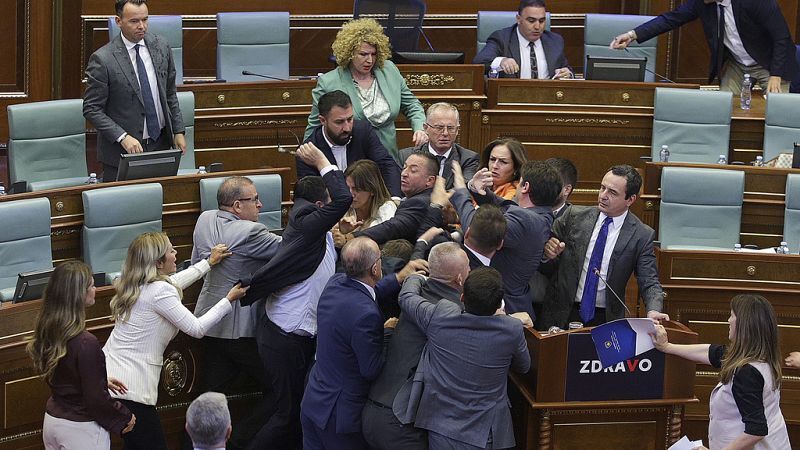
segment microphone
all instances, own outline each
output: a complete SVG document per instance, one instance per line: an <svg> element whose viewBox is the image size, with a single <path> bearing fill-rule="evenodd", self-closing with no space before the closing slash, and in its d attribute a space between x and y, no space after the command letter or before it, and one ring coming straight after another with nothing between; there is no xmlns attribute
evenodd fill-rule
<svg viewBox="0 0 800 450"><path fill-rule="evenodd" d="M273 80L283 81L287 81L286 79L277 77L270 76L262 74L255 73L247 70L242 70L241 74L247 76L255 76Z"/></svg>
<svg viewBox="0 0 800 450"><path fill-rule="evenodd" d="M666 81L673 84L676 84L676 82L672 80L649 69L645 66L644 69L646 72L650 73L664 81ZM631 53L629 49L626 46L624 49L626 52Z"/></svg>
<svg viewBox="0 0 800 450"><path fill-rule="evenodd" d="M628 316L632 315L630 311L625 303L610 286L607 282L605 278L601 276L600 270L596 267L592 269L594 274L603 282L605 286L622 305L624 308Z"/></svg>

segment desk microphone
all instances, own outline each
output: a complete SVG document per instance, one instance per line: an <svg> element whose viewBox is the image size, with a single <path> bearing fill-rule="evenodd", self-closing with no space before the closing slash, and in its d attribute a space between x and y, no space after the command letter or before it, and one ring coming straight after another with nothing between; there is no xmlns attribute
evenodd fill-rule
<svg viewBox="0 0 800 450"><path fill-rule="evenodd" d="M646 72L650 73L664 81L666 81L673 84L676 84L676 82L672 80L649 69L645 66L644 69ZM627 47L623 49L630 54L632 54L628 48Z"/></svg>
<svg viewBox="0 0 800 450"><path fill-rule="evenodd" d="M247 70L242 70L241 74L247 76L255 76L273 80L282 81L287 81L286 79L277 77L270 76L262 74L255 73Z"/></svg>
<svg viewBox="0 0 800 450"><path fill-rule="evenodd" d="M627 313L627 317L632 316L630 311L625 303L610 286L605 279L601 274L599 269L595 267L592 269L594 274L602 281L607 289L611 291L613 295L622 305Z"/></svg>

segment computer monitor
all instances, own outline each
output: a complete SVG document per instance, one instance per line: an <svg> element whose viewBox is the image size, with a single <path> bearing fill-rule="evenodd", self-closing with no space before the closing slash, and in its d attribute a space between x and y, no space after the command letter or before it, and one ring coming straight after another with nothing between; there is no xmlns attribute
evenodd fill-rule
<svg viewBox="0 0 800 450"><path fill-rule="evenodd" d="M396 64L463 64L465 56L463 52L412 52L394 52L393 54L392 61Z"/></svg>
<svg viewBox="0 0 800 450"><path fill-rule="evenodd" d="M176 176L178 171L182 152L178 149L167 150L121 155L120 166L119 164L117 181L121 181L171 176Z"/></svg>
<svg viewBox="0 0 800 450"><path fill-rule="evenodd" d="M13 303L17 303L41 298L52 273L55 268L50 268L43 270L20 273L17 282L13 299Z"/></svg>
<svg viewBox="0 0 800 450"><path fill-rule="evenodd" d="M637 58L633 57L627 58L616 58L595 56L587 55L584 78L588 80L621 81L625 81L640 82L644 81L647 61L646 57Z"/></svg>

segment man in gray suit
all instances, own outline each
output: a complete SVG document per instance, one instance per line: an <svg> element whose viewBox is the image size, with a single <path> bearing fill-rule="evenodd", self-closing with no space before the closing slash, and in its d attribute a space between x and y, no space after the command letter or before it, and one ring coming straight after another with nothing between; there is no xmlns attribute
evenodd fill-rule
<svg viewBox="0 0 800 450"><path fill-rule="evenodd" d="M184 126L176 93L176 71L171 51L165 40L156 35L147 34L148 9L145 0L116 0L116 22L122 33L91 55L86 69L87 83L84 95L83 115L97 130L98 158L104 165L103 181L116 181L120 155L168 149L173 145L185 152Z"/></svg>
<svg viewBox="0 0 800 450"><path fill-rule="evenodd" d="M215 245L226 244L232 254L205 276L203 285L195 309L195 315L201 316L224 296L229 286L235 284L243 274L250 274L260 268L276 254L282 238L269 232L265 225L258 222L258 216L261 203L255 186L251 180L245 177L230 177L223 182L217 192L218 210L205 211L198 218L193 237L192 263L208 256ZM255 333L258 310L256 306L242 306L240 302L233 302L233 310L216 325L209 329L202 341L205 349L204 376L206 390L228 393L232 384L240 374L245 374L254 379L269 393L268 383L265 378L255 339ZM237 424L229 445L235 448L242 447L261 427L268 417L268 395L264 395L250 416Z"/></svg>
<svg viewBox="0 0 800 450"><path fill-rule="evenodd" d="M399 390L416 371L422 351L427 339L417 326L403 314L399 319L389 343L386 358L386 362L379 376L372 384L362 417L362 427L364 436L370 447L375 450L418 450L427 448L427 434L424 430L401 424L392 411L392 407ZM419 294L433 304L443 301L449 301L461 308L460 299L464 282L470 270L467 255L456 242L446 242L432 247L428 260L430 277L420 285Z"/></svg>
<svg viewBox="0 0 800 450"><path fill-rule="evenodd" d="M503 287L500 275L495 269L486 267L473 270L465 281L462 299L464 308L450 301L430 302L419 294L423 280L417 276L410 277L404 285L399 300L403 315L425 333L429 342L420 359L416 377L424 383L415 413L415 426L428 430L429 448L497 449L514 447L515 443L507 393L508 369L521 373L527 372L531 363L522 323L530 323L530 318L520 319L496 313L503 297Z"/></svg>
<svg viewBox="0 0 800 450"><path fill-rule="evenodd" d="M485 47L473 58L473 64L483 64L487 73L492 69L498 70L501 77L532 79L571 78L573 74L564 53L564 40L559 34L545 30L546 20L546 8L544 0L520 0L515 25L495 31L488 38Z"/></svg>
<svg viewBox="0 0 800 450"><path fill-rule="evenodd" d="M668 316L660 312L663 306L663 291L658 279L653 248L654 230L641 222L629 209L637 197L643 180L634 167L621 165L612 168L604 175L600 188L597 207L572 206L553 224L553 237L545 244L545 257L551 261L553 275L544 302L541 320L536 325L542 330L554 325L564 328L568 322L579 321L590 327L626 316L625 308L616 295L624 296L626 283L634 272L636 276L640 294L644 299L648 317L657 320L669 320Z"/></svg>
<svg viewBox="0 0 800 450"><path fill-rule="evenodd" d="M431 105L428 109L426 115L426 122L422 125L429 138L428 142L420 147L408 147L400 150L399 155L401 166L405 163L406 159L415 151L428 151L439 160L440 166L439 175L445 179L445 188L450 190L453 186L452 162L458 163L465 178L470 179L478 169L480 164L480 156L475 152L465 148L456 143L460 127L459 113L456 107L448 103L441 102Z"/></svg>

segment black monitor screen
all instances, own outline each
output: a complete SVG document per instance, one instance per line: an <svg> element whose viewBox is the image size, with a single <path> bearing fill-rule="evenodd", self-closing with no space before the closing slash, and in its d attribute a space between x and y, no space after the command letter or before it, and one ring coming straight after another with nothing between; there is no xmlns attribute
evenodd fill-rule
<svg viewBox="0 0 800 450"><path fill-rule="evenodd" d="M50 268L45 270L20 273L17 282L15 292L13 298L13 303L17 303L41 298L45 288L54 269Z"/></svg>
<svg viewBox="0 0 800 450"><path fill-rule="evenodd" d="M177 175L182 152L178 149L167 150L121 155L120 166L119 164L117 181L121 181L172 176Z"/></svg>
<svg viewBox="0 0 800 450"><path fill-rule="evenodd" d="M590 80L619 81L628 81L639 82L644 81L647 58L616 58L592 56L587 56L585 74L585 79Z"/></svg>
<svg viewBox="0 0 800 450"><path fill-rule="evenodd" d="M394 52L393 54L392 61L397 64L464 64L464 52Z"/></svg>

